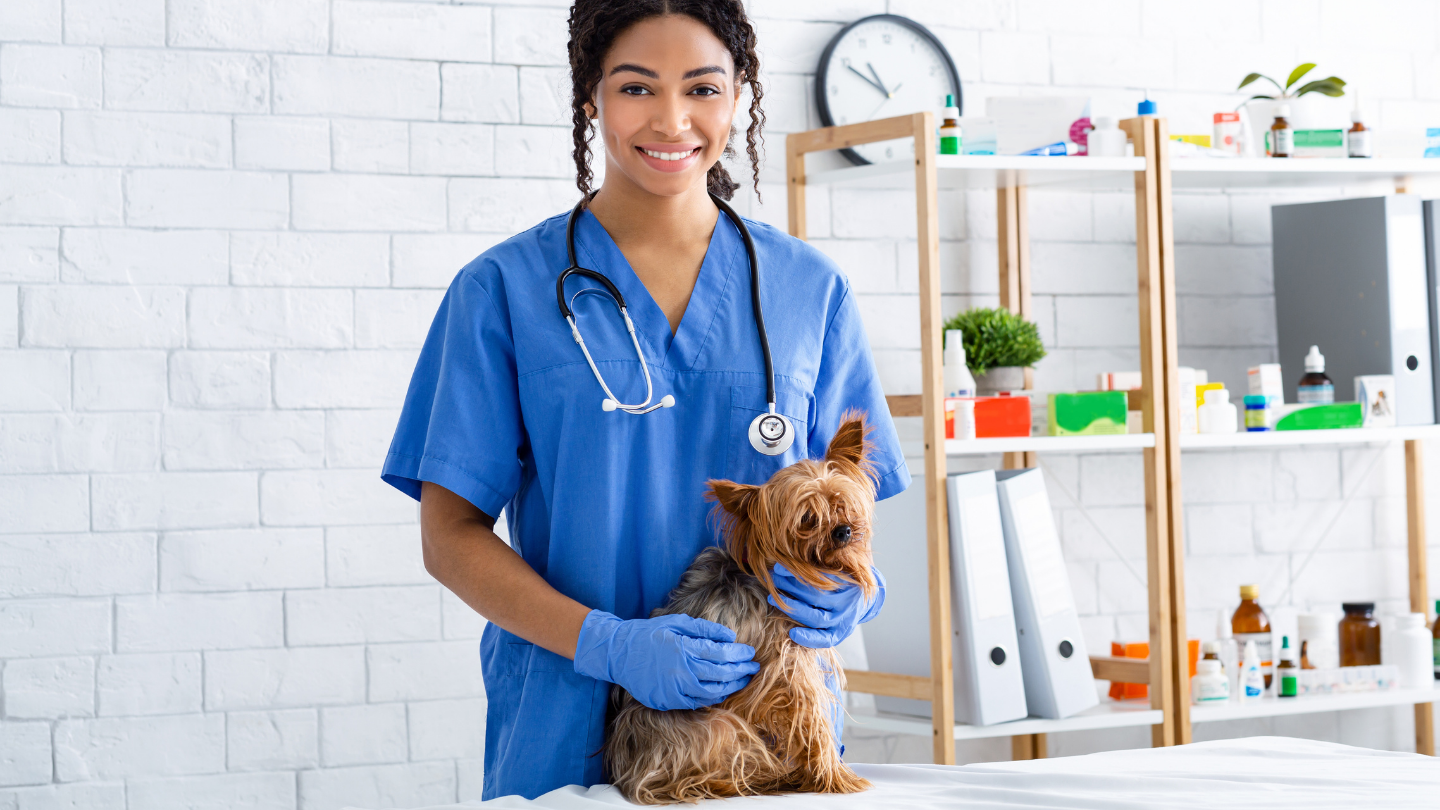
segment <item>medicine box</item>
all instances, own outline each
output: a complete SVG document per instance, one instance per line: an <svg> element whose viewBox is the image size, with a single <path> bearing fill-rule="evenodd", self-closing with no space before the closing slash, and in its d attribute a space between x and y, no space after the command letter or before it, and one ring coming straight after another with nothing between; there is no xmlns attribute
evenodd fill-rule
<svg viewBox="0 0 1440 810"><path fill-rule="evenodd" d="M1271 406L1280 404L1283 400L1283 382L1281 364L1270 363L1250 367L1247 373L1249 394L1269 397Z"/></svg>
<svg viewBox="0 0 1440 810"><path fill-rule="evenodd" d="M1395 379L1393 375L1365 375L1355 377L1355 386L1358 402L1362 407L1362 426L1367 428L1376 427L1395 427Z"/></svg>
<svg viewBox="0 0 1440 810"><path fill-rule="evenodd" d="M955 438L955 402L964 399L973 399L975 404L976 438L1013 437L1027 437L1031 435L1031 402L1028 396L1003 395L991 397L953 397L945 399L945 427L947 440Z"/></svg>
<svg viewBox="0 0 1440 810"><path fill-rule="evenodd" d="M1095 392L1053 393L1048 395L1047 402L1048 435L1055 436L1082 435L1117 435L1127 433L1127 397L1125 391L1097 391Z"/></svg>
<svg viewBox="0 0 1440 810"><path fill-rule="evenodd" d="M1328 404L1282 405L1277 408L1276 431L1360 428L1363 423L1361 403L1356 402Z"/></svg>

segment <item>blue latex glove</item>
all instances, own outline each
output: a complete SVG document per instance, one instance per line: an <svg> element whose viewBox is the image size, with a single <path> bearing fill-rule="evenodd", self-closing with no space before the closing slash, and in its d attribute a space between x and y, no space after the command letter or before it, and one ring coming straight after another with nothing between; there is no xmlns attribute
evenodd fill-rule
<svg viewBox="0 0 1440 810"><path fill-rule="evenodd" d="M789 630L791 639L802 646L818 649L835 647L851 635L858 624L872 620L883 606L885 591L884 578L877 569L871 569L880 587L873 600L867 602L859 585L844 582L832 576L831 580L841 584L835 590L823 591L803 582L781 564L776 563L773 570L776 589L781 593L785 603L782 608L771 595L767 600L803 626Z"/></svg>
<svg viewBox="0 0 1440 810"><path fill-rule="evenodd" d="M756 650L748 645L735 643L736 633L723 625L679 614L626 621L604 611L592 610L582 625L573 665L576 673L622 686L644 706L658 710L694 709L715 704L744 687L760 666L752 660Z"/></svg>

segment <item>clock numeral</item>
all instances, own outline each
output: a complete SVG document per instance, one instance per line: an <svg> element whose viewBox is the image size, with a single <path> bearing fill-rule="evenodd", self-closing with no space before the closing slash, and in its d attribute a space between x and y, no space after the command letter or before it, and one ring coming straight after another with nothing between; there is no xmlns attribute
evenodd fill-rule
<svg viewBox="0 0 1440 810"><path fill-rule="evenodd" d="M929 71L929 76L934 76L938 74L939 69L938 65L931 64Z"/></svg>
<svg viewBox="0 0 1440 810"><path fill-rule="evenodd" d="M838 96L840 91L838 85L830 85L830 95L834 96Z"/></svg>
<svg viewBox="0 0 1440 810"><path fill-rule="evenodd" d="M851 67L851 61L849 57L842 57L841 62L842 62L842 66L847 67Z"/></svg>
<svg viewBox="0 0 1440 810"><path fill-rule="evenodd" d="M892 38L890 34L882 34L882 42L887 45L891 43Z"/></svg>
<svg viewBox="0 0 1440 810"><path fill-rule="evenodd" d="M893 158L893 148L888 146L885 150L885 156L888 158Z"/></svg>
<svg viewBox="0 0 1440 810"><path fill-rule="evenodd" d="M858 47L863 48L867 48L867 40L864 38L857 38Z"/></svg>

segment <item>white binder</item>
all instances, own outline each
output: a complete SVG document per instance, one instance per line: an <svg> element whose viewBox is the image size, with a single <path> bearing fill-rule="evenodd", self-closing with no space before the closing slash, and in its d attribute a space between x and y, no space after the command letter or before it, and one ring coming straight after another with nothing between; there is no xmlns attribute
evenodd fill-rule
<svg viewBox="0 0 1440 810"><path fill-rule="evenodd" d="M1037 469L1002 471L996 474L1015 619L1019 637L1025 696L1030 715L1050 719L1066 718L1099 703L1093 675L1041 470Z"/></svg>

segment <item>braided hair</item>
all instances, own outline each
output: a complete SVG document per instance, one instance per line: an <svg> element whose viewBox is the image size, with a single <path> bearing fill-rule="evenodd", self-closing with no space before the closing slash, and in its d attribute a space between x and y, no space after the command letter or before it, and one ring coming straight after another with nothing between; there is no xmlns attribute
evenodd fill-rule
<svg viewBox="0 0 1440 810"><path fill-rule="evenodd" d="M650 18L671 14L688 16L708 27L731 55L736 72L751 91L750 120L746 138L755 191L759 196L759 146L764 145L761 133L765 118L761 105L763 89L758 79L759 67L755 32L747 17L741 0L576 0L570 11L568 52L572 77L573 155L576 167L576 184L583 197L590 196L593 173L589 165L590 143L594 136L594 126L584 107L593 102L595 92L603 74L603 61L615 39L632 25ZM718 160L707 172L708 191L729 201L739 186L730 176ZM728 142L723 155L734 156L734 147Z"/></svg>

